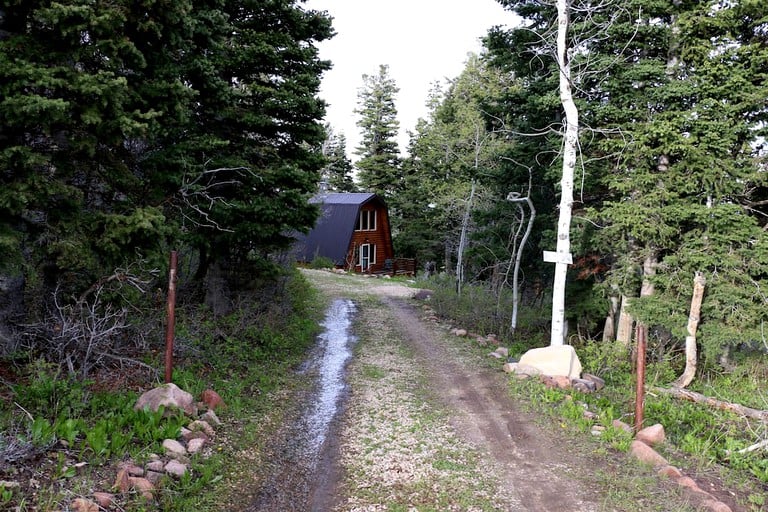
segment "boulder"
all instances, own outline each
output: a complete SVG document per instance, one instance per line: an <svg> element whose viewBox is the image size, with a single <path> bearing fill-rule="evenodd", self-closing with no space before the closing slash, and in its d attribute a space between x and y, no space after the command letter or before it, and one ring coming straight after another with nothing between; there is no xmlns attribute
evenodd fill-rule
<svg viewBox="0 0 768 512"><path fill-rule="evenodd" d="M552 376L566 376L571 379L580 378L582 366L573 347L569 345L562 345L560 346L552 346L528 350L520 359L520 365L525 365L538 369L541 374Z"/></svg>
<svg viewBox="0 0 768 512"><path fill-rule="evenodd" d="M541 371L534 367L527 365L522 365L517 362L510 362L503 365L503 370L508 373L514 373L519 375L532 376L540 375Z"/></svg>
<svg viewBox="0 0 768 512"><path fill-rule="evenodd" d="M642 463L655 467L667 466L668 464L667 460L646 444L640 441L632 440L630 447L630 455L632 456Z"/></svg>
<svg viewBox="0 0 768 512"><path fill-rule="evenodd" d="M571 379L566 376L559 375L555 376L543 375L539 376L541 382L547 387L549 388L566 390L571 388Z"/></svg>
<svg viewBox="0 0 768 512"><path fill-rule="evenodd" d="M583 379L573 379L571 383L573 388L578 391L584 393L591 393L597 390L595 383L591 381Z"/></svg>
<svg viewBox="0 0 768 512"><path fill-rule="evenodd" d="M72 502L71 509L74 512L99 512L99 505L93 501L83 498L77 498Z"/></svg>
<svg viewBox="0 0 768 512"><path fill-rule="evenodd" d="M598 391L602 390L605 386L605 380L592 374L584 373L581 378L584 380L592 382L595 386L595 390Z"/></svg>
<svg viewBox="0 0 768 512"><path fill-rule="evenodd" d="M120 469L117 474L113 487L115 489L119 492L123 493L130 489L130 477L128 473L125 469Z"/></svg>
<svg viewBox="0 0 768 512"><path fill-rule="evenodd" d="M201 420L195 420L189 424L187 428L192 432L200 432L204 433L207 437L211 438L215 436L215 431L208 422Z"/></svg>
<svg viewBox="0 0 768 512"><path fill-rule="evenodd" d="M201 398L203 403L211 410L225 407L225 404L223 400L220 395L211 389L206 389L202 394Z"/></svg>
<svg viewBox="0 0 768 512"><path fill-rule="evenodd" d="M729 506L724 503L714 499L710 499L702 502L700 506L706 510L713 512L732 512L732 510Z"/></svg>
<svg viewBox="0 0 768 512"><path fill-rule="evenodd" d="M154 496L155 486L150 481L145 478L139 477L129 477L131 487L141 494L145 498L151 500Z"/></svg>
<svg viewBox="0 0 768 512"><path fill-rule="evenodd" d="M633 427L624 422L620 420L616 419L614 419L612 423L612 427L625 431L623 432L632 433L633 431Z"/></svg>
<svg viewBox="0 0 768 512"><path fill-rule="evenodd" d="M174 476L179 477L183 476L187 471L187 466L180 462L175 460L171 460L166 464L164 469L166 473Z"/></svg>
<svg viewBox="0 0 768 512"><path fill-rule="evenodd" d="M103 509L110 509L114 505L115 497L112 493L102 492L94 492L93 497L94 501Z"/></svg>
<svg viewBox="0 0 768 512"><path fill-rule="evenodd" d="M200 418L200 420L204 421L210 425L217 425L217 426L222 424L220 420L213 410L209 410L204 413Z"/></svg>
<svg viewBox="0 0 768 512"><path fill-rule="evenodd" d="M669 465L667 465L658 470L657 474L660 476L665 476L674 480L680 479L683 475L681 471L677 467Z"/></svg>
<svg viewBox="0 0 768 512"><path fill-rule="evenodd" d="M134 406L135 410L147 409L152 411L156 411L162 406L166 408L166 411L174 409L180 409L190 416L197 416L197 406L192 395L187 392L182 390L172 383L167 383L146 392L141 395Z"/></svg>
<svg viewBox="0 0 768 512"><path fill-rule="evenodd" d="M162 444L166 454L173 456L174 455L181 455L183 456L187 454L185 447L179 442L173 439L165 439Z"/></svg>
<svg viewBox="0 0 768 512"><path fill-rule="evenodd" d="M509 349L506 347L499 347L493 352L498 353L500 357L507 358L509 355Z"/></svg>
<svg viewBox="0 0 768 512"><path fill-rule="evenodd" d="M187 447L187 451L191 454L195 454L201 450L205 444L207 440L200 438L195 438L188 441Z"/></svg>
<svg viewBox="0 0 768 512"><path fill-rule="evenodd" d="M164 468L164 462L161 460L154 460L147 463L146 468L147 472L162 472Z"/></svg>
<svg viewBox="0 0 768 512"><path fill-rule="evenodd" d="M650 446L655 446L664 442L665 440L665 433L664 428L661 424L656 424L639 430L634 438Z"/></svg>
<svg viewBox="0 0 768 512"><path fill-rule="evenodd" d="M147 470L145 478L154 485L158 485L159 483L165 475L164 470L164 464L162 468L161 466L161 471L155 471Z"/></svg>

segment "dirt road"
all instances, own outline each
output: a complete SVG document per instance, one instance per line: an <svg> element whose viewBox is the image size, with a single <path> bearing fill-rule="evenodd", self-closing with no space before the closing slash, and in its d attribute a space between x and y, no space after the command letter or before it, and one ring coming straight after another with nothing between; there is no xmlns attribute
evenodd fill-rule
<svg viewBox="0 0 768 512"><path fill-rule="evenodd" d="M508 392L508 377L477 347L450 334L445 326L425 320L420 306L409 299L416 290L384 281L308 270L306 275L328 300L343 298L355 302L352 330L357 338L353 357L346 368L345 392L321 448L316 454L300 449L301 421L286 427L281 441L275 444L273 461L278 469L249 510L258 511L376 512L381 511L547 511L689 510L680 496L667 492L644 498L626 496L627 485L613 486L617 457L583 452L589 441L576 449L551 426L521 409ZM304 407L314 400L309 392Z"/></svg>

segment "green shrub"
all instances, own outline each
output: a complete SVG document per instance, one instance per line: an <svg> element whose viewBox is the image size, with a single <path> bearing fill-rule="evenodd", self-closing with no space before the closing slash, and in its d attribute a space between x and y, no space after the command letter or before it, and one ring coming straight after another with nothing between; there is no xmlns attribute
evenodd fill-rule
<svg viewBox="0 0 768 512"><path fill-rule="evenodd" d="M316 256L310 264L310 268L315 269L331 269L335 267L335 265L332 259L324 256Z"/></svg>

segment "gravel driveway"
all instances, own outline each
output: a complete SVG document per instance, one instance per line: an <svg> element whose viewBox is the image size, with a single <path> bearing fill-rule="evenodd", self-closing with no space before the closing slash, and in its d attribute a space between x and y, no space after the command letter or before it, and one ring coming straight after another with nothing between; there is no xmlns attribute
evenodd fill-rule
<svg viewBox="0 0 768 512"><path fill-rule="evenodd" d="M692 510L674 496L659 508L645 503L669 499L670 492L635 502L638 508L611 505L611 479L618 459L584 452L583 446L575 449L552 428L514 402L508 391L508 376L477 347L450 334L448 327L428 320L419 305L409 298L418 290L376 279L336 275L330 272L306 270L305 275L330 303L338 298L352 300L355 311L351 329L357 339L353 356L346 368L346 383L338 414L331 423L322 448L315 454L302 447L302 420L283 426L268 458L275 468L248 511L286 512L293 511L341 512L416 511L575 511ZM310 391L296 411L310 409L314 400Z"/></svg>

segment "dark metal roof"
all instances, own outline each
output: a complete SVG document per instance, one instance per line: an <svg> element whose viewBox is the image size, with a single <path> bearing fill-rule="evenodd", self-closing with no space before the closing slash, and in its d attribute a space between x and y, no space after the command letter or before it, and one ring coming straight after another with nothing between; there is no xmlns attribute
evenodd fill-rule
<svg viewBox="0 0 768 512"><path fill-rule="evenodd" d="M376 196L372 193L326 193L314 197L310 199L310 203L320 204L320 203L328 205L331 204L336 204L355 205L360 206Z"/></svg>
<svg viewBox="0 0 768 512"><path fill-rule="evenodd" d="M297 260L309 262L317 256L324 256L330 258L337 265L344 265L347 252L358 218L359 208L373 200L384 204L383 200L372 193L328 193L311 198L310 203L319 204L321 211L314 228L305 236L301 235L297 237L297 242L295 246Z"/></svg>

